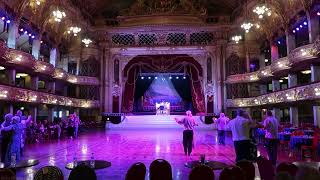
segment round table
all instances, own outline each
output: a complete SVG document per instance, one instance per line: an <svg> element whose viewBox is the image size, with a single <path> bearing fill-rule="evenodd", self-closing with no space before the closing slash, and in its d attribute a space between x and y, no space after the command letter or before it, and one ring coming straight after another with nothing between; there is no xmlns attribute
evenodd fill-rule
<svg viewBox="0 0 320 180"><path fill-rule="evenodd" d="M291 135L291 133L281 132L279 134L278 132L278 137L280 141L290 141Z"/></svg>
<svg viewBox="0 0 320 180"><path fill-rule="evenodd" d="M111 166L111 162L106 161L102 160L95 160L95 165L93 169L102 169L107 168ZM79 165L83 164L88 166L91 167L90 165L90 161L92 160L86 160L82 161L78 161L77 164ZM71 170L75 168L73 164L73 162L68 163L65 167L66 169Z"/></svg>
<svg viewBox="0 0 320 180"><path fill-rule="evenodd" d="M290 147L291 149L298 148L299 148L303 145L308 145L308 146L312 145L313 137L307 136L291 136L290 143Z"/></svg>
<svg viewBox="0 0 320 180"><path fill-rule="evenodd" d="M21 168L25 168L35 166L39 164L39 160L34 159L31 159L27 160L22 160L17 163L15 167L13 167L10 165L5 167L8 168L14 168L18 169Z"/></svg>
<svg viewBox="0 0 320 180"><path fill-rule="evenodd" d="M186 163L185 162L185 166L189 168L193 168L200 165L204 165L208 166L213 170L219 170L223 169L227 167L228 167L230 166L225 163L217 161L206 161L203 163L202 163L199 161L190 161Z"/></svg>

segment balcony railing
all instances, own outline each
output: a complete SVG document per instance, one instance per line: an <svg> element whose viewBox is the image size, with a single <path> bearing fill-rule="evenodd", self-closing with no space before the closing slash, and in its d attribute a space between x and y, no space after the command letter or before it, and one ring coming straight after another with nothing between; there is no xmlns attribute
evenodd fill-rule
<svg viewBox="0 0 320 180"><path fill-rule="evenodd" d="M282 58L272 62L272 64L261 69L255 72L242 74L232 75L227 77L226 83L243 83L256 82L262 79L266 78L271 77L275 74L281 71L286 70L291 68L296 64L317 58L319 58L320 49L319 42L320 40L317 40L315 43L306 45L301 47L297 48L290 52L289 56Z"/></svg>
<svg viewBox="0 0 320 180"><path fill-rule="evenodd" d="M1 85L0 86L0 100L10 101L23 102L35 103L42 104L47 104L63 106L77 107L86 108L98 108L100 105L99 101L95 101L82 99L71 98L62 96L55 95L47 93L35 91L19 88Z"/></svg>
<svg viewBox="0 0 320 180"><path fill-rule="evenodd" d="M296 87L292 88L263 95L255 97L250 98L228 99L226 103L227 108L228 107L248 107L265 105L281 103L286 103L298 101L309 100L313 100L320 99L320 82L316 82L308 85Z"/></svg>
<svg viewBox="0 0 320 180"><path fill-rule="evenodd" d="M15 49L11 49L7 47L4 43L0 42L0 57L4 57L0 59L0 63L5 65L6 64L12 64L21 66L32 70L39 73L45 74L54 78L57 79L63 80L73 84L86 85L99 85L99 79L95 77L79 76L73 75L68 73L62 69L58 68L55 68L52 64L42 61L37 61L31 54L20 51Z"/></svg>

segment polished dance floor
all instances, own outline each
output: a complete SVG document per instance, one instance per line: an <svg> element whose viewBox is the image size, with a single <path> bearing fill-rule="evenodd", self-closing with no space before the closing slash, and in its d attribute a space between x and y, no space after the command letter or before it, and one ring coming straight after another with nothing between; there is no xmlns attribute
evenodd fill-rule
<svg viewBox="0 0 320 180"><path fill-rule="evenodd" d="M70 171L64 168L66 163L72 161L74 156L79 160L83 160L90 159L93 152L95 159L111 161L112 166L108 168L96 171L98 179L124 179L126 172L133 163L138 162L143 162L148 168L151 162L159 157L167 160L171 163L173 170L173 179L187 179L190 170L183 165L186 161L183 151L182 140L182 129L130 129L128 130L97 130L89 132L81 133L79 139L68 139L52 141L47 143L42 143L27 145L24 155L24 159L31 158L40 160L40 164L34 167L21 170L17 172L18 179L32 179L36 170L45 165L52 165L57 166L62 169L66 180L69 175ZM227 145L217 145L217 132L213 130L195 130L195 147L191 158L194 160L199 159L200 154L206 154L206 159L220 161L229 164L234 164L235 155L230 135L227 138ZM283 153L280 157L280 160L288 160L287 155ZM264 147L259 147L260 152L265 155ZM219 171L215 171L216 177Z"/></svg>

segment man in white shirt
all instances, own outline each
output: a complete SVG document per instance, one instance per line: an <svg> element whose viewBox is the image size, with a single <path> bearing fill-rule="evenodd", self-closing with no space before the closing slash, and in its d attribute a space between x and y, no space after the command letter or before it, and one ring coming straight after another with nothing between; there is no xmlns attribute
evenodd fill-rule
<svg viewBox="0 0 320 180"><path fill-rule="evenodd" d="M225 114L224 113L220 113L220 114L219 118L215 120L215 123L217 123L218 133L218 143L221 144L225 145L225 129L227 124L229 120L229 118L225 116Z"/></svg>
<svg viewBox="0 0 320 180"><path fill-rule="evenodd" d="M278 125L279 127L278 121L273 115L271 111L267 111L266 115L267 115L266 119L264 120L263 125L265 129L265 134L267 153L268 151L269 160L272 161L273 165L276 165L277 158L278 136Z"/></svg>
<svg viewBox="0 0 320 180"><path fill-rule="evenodd" d="M242 110L238 110L237 113L237 117L229 122L227 126L232 132L232 138L234 142L234 146L236 154L236 162L243 160L248 160L253 161L254 159L254 155L251 155L251 150L252 144L250 138L250 129L253 125L254 124L250 120L243 117L245 112Z"/></svg>

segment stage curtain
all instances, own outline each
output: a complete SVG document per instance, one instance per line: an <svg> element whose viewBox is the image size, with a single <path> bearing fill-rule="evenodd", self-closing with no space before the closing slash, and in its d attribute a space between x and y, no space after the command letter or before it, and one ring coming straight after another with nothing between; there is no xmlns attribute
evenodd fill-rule
<svg viewBox="0 0 320 180"><path fill-rule="evenodd" d="M199 77L199 73L194 66L191 65L187 67L187 72L190 78L191 85L191 89L192 99L193 105L197 111L197 113L204 113L205 111L205 103L204 96L201 85L201 81Z"/></svg>
<svg viewBox="0 0 320 180"><path fill-rule="evenodd" d="M207 104L207 113L213 113L214 105L213 101L214 103L214 96L207 96L207 101L208 99Z"/></svg>
<svg viewBox="0 0 320 180"><path fill-rule="evenodd" d="M117 96L113 96L113 97L112 112L115 113L119 113L119 97Z"/></svg>
<svg viewBox="0 0 320 180"><path fill-rule="evenodd" d="M149 88L153 81L153 79L147 79L147 77L145 77L145 79L141 80L139 76L136 82L135 94L134 96L135 100L136 100L142 97L144 94Z"/></svg>
<svg viewBox="0 0 320 180"><path fill-rule="evenodd" d="M127 77L127 79L125 85L125 89L123 93L122 104L122 112L126 113L130 113L133 112L134 98L135 86L136 80L138 73L138 67L134 67L130 69L126 77Z"/></svg>
<svg viewBox="0 0 320 180"><path fill-rule="evenodd" d="M189 78L187 76L187 79L174 79L176 78L171 79L171 81L175 89L184 102L186 103L184 108L187 110L193 110L192 103L191 87Z"/></svg>

